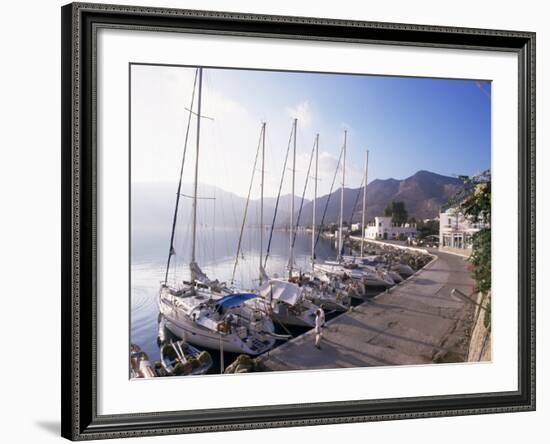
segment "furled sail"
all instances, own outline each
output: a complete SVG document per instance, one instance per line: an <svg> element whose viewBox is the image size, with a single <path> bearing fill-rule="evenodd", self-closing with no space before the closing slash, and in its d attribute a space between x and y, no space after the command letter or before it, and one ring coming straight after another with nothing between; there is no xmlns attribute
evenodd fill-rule
<svg viewBox="0 0 550 444"><path fill-rule="evenodd" d="M280 301L290 305L296 305L302 296L303 288L298 286L298 285L287 281L276 279L271 279L265 283L259 290L260 295L268 300Z"/></svg>
<svg viewBox="0 0 550 444"><path fill-rule="evenodd" d="M191 262L190 265L190 269L193 280L195 280L205 284L211 284L212 282L208 277L201 269L199 265L195 262Z"/></svg>

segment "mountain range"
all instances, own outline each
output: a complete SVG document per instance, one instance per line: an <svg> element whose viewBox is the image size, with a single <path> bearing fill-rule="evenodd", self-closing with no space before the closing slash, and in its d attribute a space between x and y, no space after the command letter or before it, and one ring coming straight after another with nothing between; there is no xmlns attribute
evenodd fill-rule
<svg viewBox="0 0 550 444"><path fill-rule="evenodd" d="M433 218L437 216L441 207L463 187L462 181L457 178L441 175L427 171L420 171L403 180L393 179L376 179L367 185L367 220L383 215L386 205L392 201L403 201L410 217L421 219ZM131 196L132 226L133 231L146 232L169 231L173 213L175 198L174 184L159 184L133 183ZM218 187L201 184L199 193L202 198L215 198L215 200L200 200L198 223L238 227L241 223L246 205L246 199ZM324 224L335 223L339 220L341 190L337 189L330 194L317 198L316 209L316 221L320 224L328 200ZM362 188L344 188L344 220L356 222L361 220L362 199ZM191 201L188 197L191 193L191 186L184 183L182 191L183 197L180 202L181 223L190 223ZM291 195L285 195L280 198L276 224L280 227L288 224ZM276 198L264 198L264 224L271 224L275 208ZM250 224L257 224L260 207L260 200L251 200L248 207L248 220ZM312 223L312 201L305 200L299 225L307 225ZM300 197L295 196L295 208L297 213L300 206Z"/></svg>
<svg viewBox="0 0 550 444"><path fill-rule="evenodd" d="M382 180L378 178L367 185L367 203L366 220L372 220L377 216L383 216L385 208L390 201L403 201L410 217L413 217L418 220L437 217L442 205L446 204L464 185L460 179L442 175L422 170L405 179L399 180L391 178ZM361 218L363 192L362 188L344 188L344 221L359 222ZM325 195L317 199L316 219L320 223L327 200L329 200L324 223L333 223L339 220L341 188L329 195ZM312 217L312 203L308 203L304 207L303 213L310 216L304 219L303 223L310 224Z"/></svg>

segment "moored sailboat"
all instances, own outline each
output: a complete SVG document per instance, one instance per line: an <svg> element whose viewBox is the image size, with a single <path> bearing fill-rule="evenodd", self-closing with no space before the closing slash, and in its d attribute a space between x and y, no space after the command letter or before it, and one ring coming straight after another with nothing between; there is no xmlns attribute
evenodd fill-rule
<svg viewBox="0 0 550 444"><path fill-rule="evenodd" d="M315 313L319 307L306 297L302 287L293 281L295 264L294 255L295 232L296 228L294 221L295 205L295 188L296 152L297 128L298 119L294 118L281 179L281 187L283 180L290 151L291 141L293 146L292 155L292 186L290 203L288 279L270 278L265 271L265 267L269 254L270 238L264 264L262 261L262 251L260 251L260 287L258 291L268 311L275 321L284 325L313 328L315 324ZM275 211L271 231L273 233L276 215ZM279 189L278 201L281 189ZM263 184L262 186L262 197L263 195Z"/></svg>
<svg viewBox="0 0 550 444"><path fill-rule="evenodd" d="M337 260L333 261L328 260L315 265L315 270L325 273L330 276L337 276L341 278L347 277L359 283L366 288L384 289L395 285L395 282L387 271L382 268L370 265L363 261L364 253L365 229L366 203L367 174L368 170L368 149L366 152L365 173L364 177L362 223L361 252L360 258L344 255L343 217L346 155L347 135L347 130L344 133L344 142L342 150L342 183L340 197L340 206L339 227L337 240L338 250ZM357 297L362 298L366 292L352 293Z"/></svg>
<svg viewBox="0 0 550 444"><path fill-rule="evenodd" d="M165 278L159 292L159 308L166 321L166 326L172 333L190 343L209 348L224 351L256 355L271 349L275 342L273 322L265 312L251 307L244 302L256 298L256 294L237 292L217 280L211 280L201 269L196 260L197 228L197 200L199 161L202 83L202 68L198 68L196 73L185 139L184 153L181 165ZM186 151L192 114L197 116L196 149L193 193L191 259L189 264L191 279L172 285L168 284L168 275L172 256L175 254L174 240ZM197 83L198 81L198 104L196 113L192 111Z"/></svg>

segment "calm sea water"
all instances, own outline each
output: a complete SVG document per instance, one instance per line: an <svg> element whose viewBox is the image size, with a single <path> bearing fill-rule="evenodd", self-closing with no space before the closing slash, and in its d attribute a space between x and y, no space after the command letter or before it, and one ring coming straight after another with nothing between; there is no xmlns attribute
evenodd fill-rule
<svg viewBox="0 0 550 444"><path fill-rule="evenodd" d="M164 280L169 242L168 235L134 235L132 239L131 268L131 293L130 297L131 315L131 342L139 345L149 356L152 361L159 360L159 349L157 343L159 331L159 313L157 300L160 283ZM212 279L229 282L232 277L239 234L239 229L202 227L198 230L197 249L197 261L205 273ZM260 229L245 230L235 275L235 284L244 290L255 288L258 284ZM274 231L271 246L271 251L266 268L269 276L284 276L287 271L289 244L289 233L285 231ZM190 235L186 233L176 238L175 247L177 254L172 259L169 276L169 283L173 283L189 278L188 264L190 253ZM307 232L297 232L295 244L295 268L307 271L311 269L311 234ZM334 258L336 251L330 242L320 238L316 250L316 255L319 260ZM265 230L264 235L264 254L267 247L269 231ZM232 356L227 356L225 360L226 365L231 362ZM216 364L219 357L212 353ZM214 367L213 372L219 371Z"/></svg>

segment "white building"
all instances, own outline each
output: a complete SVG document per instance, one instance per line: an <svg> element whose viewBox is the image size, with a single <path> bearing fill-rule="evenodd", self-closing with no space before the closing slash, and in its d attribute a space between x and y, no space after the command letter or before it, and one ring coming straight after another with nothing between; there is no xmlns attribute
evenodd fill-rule
<svg viewBox="0 0 550 444"><path fill-rule="evenodd" d="M416 237L417 233L416 225L412 224L397 225L392 222L392 217L375 217L375 222L367 225L365 232L365 237L368 239L396 239L401 236L407 238L412 237Z"/></svg>
<svg viewBox="0 0 550 444"><path fill-rule="evenodd" d="M471 222L460 212L454 208L451 208L440 214L440 233L439 237L440 241L440 249L450 249L471 250L472 236L482 228L479 224L475 224Z"/></svg>

